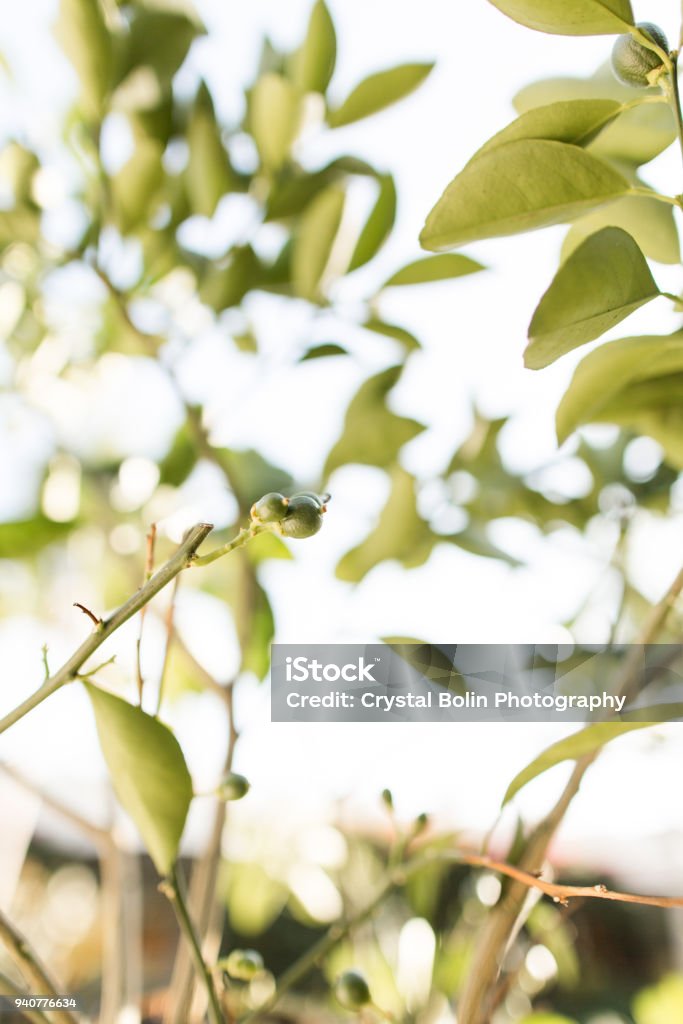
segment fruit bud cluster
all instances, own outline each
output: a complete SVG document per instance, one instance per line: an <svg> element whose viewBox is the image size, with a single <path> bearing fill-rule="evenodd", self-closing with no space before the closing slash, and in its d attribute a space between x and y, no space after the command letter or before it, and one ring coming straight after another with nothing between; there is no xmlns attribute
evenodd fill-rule
<svg viewBox="0 0 683 1024"><path fill-rule="evenodd" d="M330 494L320 494L310 491L303 491L287 497L277 492L270 492L259 499L251 508L251 520L257 524L268 525L284 536L296 539L304 539L312 536L319 531L322 525L322 518L327 509L326 504L330 498Z"/></svg>

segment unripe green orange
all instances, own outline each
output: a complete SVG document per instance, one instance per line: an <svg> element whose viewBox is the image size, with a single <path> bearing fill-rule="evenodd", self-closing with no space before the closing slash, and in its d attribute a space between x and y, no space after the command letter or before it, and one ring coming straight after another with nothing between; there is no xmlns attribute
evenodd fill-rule
<svg viewBox="0 0 683 1024"><path fill-rule="evenodd" d="M233 772L229 772L222 780L217 789L217 794L219 798L225 801L233 801L242 799L248 792L250 788L250 783L243 775Z"/></svg>
<svg viewBox="0 0 683 1024"><path fill-rule="evenodd" d="M612 67L617 78L625 84L638 87L649 86L648 76L652 71L662 66L662 60L657 53L641 44L629 34L625 34L618 37L614 45L612 53ZM668 41L664 33L657 25L647 22L642 22L637 25L641 32L665 51L669 51Z"/></svg>
<svg viewBox="0 0 683 1024"><path fill-rule="evenodd" d="M370 1004L372 1000L369 986L364 976L359 971L351 969L346 971L339 976L335 984L335 995L341 1005L350 1010L357 1011Z"/></svg>
<svg viewBox="0 0 683 1024"><path fill-rule="evenodd" d="M234 949L225 960L220 963L231 977L243 981L249 981L264 970L263 958L257 951L250 949Z"/></svg>
<svg viewBox="0 0 683 1024"><path fill-rule="evenodd" d="M283 535L295 539L304 539L312 536L318 532L322 525L323 508L314 498L301 494L290 498L287 514L280 522L280 530Z"/></svg>
<svg viewBox="0 0 683 1024"><path fill-rule="evenodd" d="M276 492L269 492L262 497L251 507L251 518L256 521L262 523L280 522L285 516L288 510L289 500L281 494Z"/></svg>

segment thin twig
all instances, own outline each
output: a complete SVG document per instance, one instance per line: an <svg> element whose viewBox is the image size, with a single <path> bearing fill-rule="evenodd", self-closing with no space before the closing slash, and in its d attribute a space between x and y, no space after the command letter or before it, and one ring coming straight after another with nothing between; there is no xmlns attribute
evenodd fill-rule
<svg viewBox="0 0 683 1024"><path fill-rule="evenodd" d="M208 1013L211 1024L225 1024L225 1018L222 1012L215 986L212 972L204 960L195 926L189 914L185 896L184 885L176 864L168 878L163 881L159 887L172 904L181 931L189 947L197 975L205 987L208 1000Z"/></svg>
<svg viewBox="0 0 683 1024"><path fill-rule="evenodd" d="M21 1000L27 996L26 990L21 988L0 971L0 995L8 997L12 999ZM39 1009L29 1009L17 1005L16 1010L21 1016L32 1024L51 1024L48 1019Z"/></svg>
<svg viewBox="0 0 683 1024"><path fill-rule="evenodd" d="M178 575L174 581L164 621L165 627L165 643L159 679L155 715L159 715L162 703L165 680L171 648L174 638L174 620L176 601L178 589L181 577Z"/></svg>
<svg viewBox="0 0 683 1024"><path fill-rule="evenodd" d="M92 655L118 628L139 611L161 590L191 563L197 549L213 528L210 524L200 523L193 527L176 552L139 591L130 598L106 620L102 621L98 629L94 630L62 667L28 698L0 720L0 734L14 724L63 686L76 678L81 668Z"/></svg>
<svg viewBox="0 0 683 1024"><path fill-rule="evenodd" d="M0 910L0 937L24 977L34 993L58 999L62 995L26 939ZM55 1024L77 1024L75 1017L65 1009L55 1009L51 1011Z"/></svg>
<svg viewBox="0 0 683 1024"><path fill-rule="evenodd" d="M141 651L144 625L147 609L147 605L141 609L139 624L139 630L136 645L136 676L139 706L142 707L144 680L142 673L141 658ZM157 530L156 523L152 523L146 536L146 552L143 585L147 583L153 575L156 537Z"/></svg>
<svg viewBox="0 0 683 1024"><path fill-rule="evenodd" d="M476 946L458 1008L458 1024L484 1024L488 1019L488 1000L495 986L504 952L514 936L516 928L521 927L528 886L514 881L500 902L487 917ZM597 751L578 760L556 804L532 832L519 863L520 869L533 876L542 868L548 848L572 801L576 795L586 772L598 755ZM636 643L630 647L621 670L616 693L629 694L635 687L639 678L642 657L641 648L655 641L659 635L673 606L683 590L683 569L681 569L662 598L650 611Z"/></svg>
<svg viewBox="0 0 683 1024"><path fill-rule="evenodd" d="M73 607L77 608L87 616L94 624L95 628L99 628L101 624L102 620L97 616L86 606L78 602L74 602Z"/></svg>

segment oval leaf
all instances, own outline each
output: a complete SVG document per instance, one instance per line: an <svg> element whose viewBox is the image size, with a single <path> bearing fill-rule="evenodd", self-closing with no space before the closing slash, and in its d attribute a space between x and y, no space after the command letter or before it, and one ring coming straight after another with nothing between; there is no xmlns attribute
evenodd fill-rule
<svg viewBox="0 0 683 1024"><path fill-rule="evenodd" d="M309 205L302 217L294 243L292 258L292 281L295 292L300 297L315 301L320 297L322 280L329 262L332 249L341 221L345 199L345 191L341 186L333 185L317 195Z"/></svg>
<svg viewBox="0 0 683 1024"><path fill-rule="evenodd" d="M579 35L617 34L626 32L634 23L630 0L489 0L493 5L513 20L532 29L552 34Z"/></svg>
<svg viewBox="0 0 683 1024"><path fill-rule="evenodd" d="M530 343L525 350L525 366L534 369L545 367L567 352L598 337L624 319L633 311L658 296L659 291L643 255L632 237L619 228L607 227L588 238L563 264L536 309L529 330Z"/></svg>
<svg viewBox="0 0 683 1024"><path fill-rule="evenodd" d="M645 380L683 371L683 332L664 337L658 336L632 337L608 343L591 352L579 364L558 408L556 419L558 440L561 444L578 426L598 420L607 403L630 385Z"/></svg>
<svg viewBox="0 0 683 1024"><path fill-rule="evenodd" d="M656 199L645 196L627 196L597 209L572 224L563 243L561 256L563 261L588 237L606 226L620 227L631 235L646 256L663 264L676 264L680 262L680 244L672 207Z"/></svg>
<svg viewBox="0 0 683 1024"><path fill-rule="evenodd" d="M441 254L423 258L408 264L396 272L384 283L383 288L429 283L452 279L481 271L485 269L483 265L461 254Z"/></svg>
<svg viewBox="0 0 683 1024"><path fill-rule="evenodd" d="M470 241L519 233L568 220L599 205L608 199L629 193L630 187L626 179L612 167L576 146L546 140L519 140L482 154L453 180L429 215L420 237L421 244L428 250L437 251L456 247Z"/></svg>
<svg viewBox="0 0 683 1024"><path fill-rule="evenodd" d="M100 743L117 798L134 822L159 873L167 875L174 864L193 793L192 782L180 747L172 732L157 719L125 701L90 684L85 685L94 710Z"/></svg>
<svg viewBox="0 0 683 1024"><path fill-rule="evenodd" d="M366 263L375 256L383 244L393 227L396 214L397 198L394 180L391 175L382 175L379 180L380 190L376 202L358 239L348 268L349 272L354 270Z"/></svg>
<svg viewBox="0 0 683 1024"><path fill-rule="evenodd" d="M336 60L336 38L335 29L328 9L323 0L317 0L312 9L305 40L299 50L293 55L291 73L294 84L302 92L316 92L324 94L332 76Z"/></svg>
<svg viewBox="0 0 683 1024"><path fill-rule="evenodd" d="M258 79L252 91L250 99L250 126L255 142L264 165L274 170L278 169L285 161L298 128L299 105L296 91L291 83L280 75L270 72Z"/></svg>
<svg viewBox="0 0 683 1024"><path fill-rule="evenodd" d="M106 26L99 0L61 0L54 32L67 57L71 62L80 80L82 108L88 117L97 118L102 115L107 95L112 85L114 63L113 38Z"/></svg>
<svg viewBox="0 0 683 1024"><path fill-rule="evenodd" d="M486 142L472 159L477 159L480 155L506 143L523 139L540 139L551 140L579 146L586 146L623 111L624 105L612 99L578 99L560 101L526 111L509 125Z"/></svg>
<svg viewBox="0 0 683 1024"><path fill-rule="evenodd" d="M503 802L503 807L530 781L554 766L566 760L574 761L595 752L614 739L629 732L665 722L675 720L683 716L683 703L657 705L624 713L619 721L595 723L551 745L536 758L512 780L506 792Z"/></svg>
<svg viewBox="0 0 683 1024"><path fill-rule="evenodd" d="M370 75L356 86L339 108L330 112L328 122L331 127L341 127L376 113L401 99L416 89L430 73L434 63L410 63Z"/></svg>

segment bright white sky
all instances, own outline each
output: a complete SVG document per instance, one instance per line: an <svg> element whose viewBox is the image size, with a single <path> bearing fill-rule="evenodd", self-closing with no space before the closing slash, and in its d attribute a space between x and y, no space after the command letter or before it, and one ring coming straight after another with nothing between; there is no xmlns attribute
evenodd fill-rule
<svg viewBox="0 0 683 1024"><path fill-rule="evenodd" d="M423 0L418 6L393 0L329 0L339 34L338 70L332 87L339 98L367 72L407 60L436 58L438 66L424 88L394 110L309 144L306 155L314 162L344 148L396 173L401 206L397 235L371 279L418 255L416 237L430 205L476 147L513 117L510 97L529 80L553 74L588 74L609 54L611 40L545 37L512 24L484 0ZM541 543L531 528L509 525L499 539L529 564L516 572L445 547L423 568L407 574L392 564L379 568L356 590L332 581L335 560L371 525L385 497L385 483L375 471L346 468L330 481L334 499L323 532L295 549L297 563L272 563L266 577L275 596L279 641L371 640L386 633L452 642L552 642L562 638L561 622L600 579L612 538L610 531L597 531L586 546L567 533ZM490 414L518 414L504 441L510 464L530 468L554 457L553 410L576 360L573 356L538 374L522 369L526 324L557 259L562 228L525 237L472 246L466 251L492 268L490 273L385 299L385 314L415 331L426 351L413 359L396 396L396 408L429 423L432 430L406 450L406 465L426 475L442 466L467 428L470 395ZM484 830L492 821L508 780L531 756L563 731L559 726L424 725L302 726L270 724L267 689L241 688L238 707L244 731L236 766L253 781L252 795L237 811L246 819L285 804L292 816L323 813L331 798L349 797L357 811L371 813L383 786L393 787L401 814L436 811L445 825ZM216 440L236 447L254 445L304 479L315 477L321 456L340 431L341 404L361 379L357 369L340 367L337 396L316 387L328 371L312 363L293 380L276 355L281 335L302 330L299 314L285 320L265 306L257 312L269 355L259 372L230 356L230 377L223 373L220 339L207 334L189 376L209 407ZM599 763L567 819L565 842L612 844L680 827L679 810L665 795L683 768L683 744L672 726L666 743L648 734L621 740ZM103 770L84 696L76 691L60 695L3 739L2 754L83 804L96 802ZM301 37L308 0L254 0L250 5L203 0L198 5L212 33L196 47L191 63L208 75L226 118L237 113L241 85L251 71L264 28L279 44L292 45ZM30 141L54 134L53 112L69 95L72 79L46 32L56 4L51 0L14 6L3 45L16 73L16 90L0 85L0 107L8 131L23 130ZM52 635L27 616L16 616L0 627L3 664L13 668L9 704L40 681L40 648L47 639L56 664L82 637L86 624L70 614L72 600L84 600L81 582L62 570L54 584L54 606L66 608ZM155 430L175 414L144 419L144 390L114 363L100 393L70 408L68 431L76 431L107 398L116 414L101 430L104 438L126 426L116 417L125 391L128 454L155 455L161 441ZM640 586L653 599L663 591L683 558L683 534L678 523L642 524L632 551ZM220 758L220 722L209 699L184 703L172 713L200 786L210 784ZM231 655L229 632L213 606L202 607L204 655L220 674ZM8 509L6 494L21 492L25 463L0 437L0 508ZM188 518L226 517L230 508L214 495L213 481L201 479L189 499ZM562 767L528 788L519 806L533 816L549 804L566 774ZM671 329L674 322L663 302L631 318L625 333ZM650 178L667 191L678 191L683 173L673 152L652 164ZM674 39L679 5L670 0L656 16ZM660 287L678 291L680 269L655 267ZM135 626L119 637L122 665L130 664ZM266 400L278 428L252 431ZM360 359L365 371L383 365L385 350L374 350ZM603 635L604 621L598 617L587 625ZM197 611L187 598L183 615Z"/></svg>

